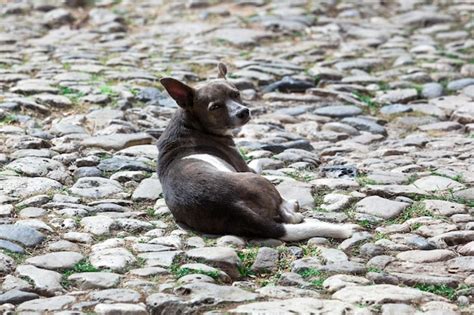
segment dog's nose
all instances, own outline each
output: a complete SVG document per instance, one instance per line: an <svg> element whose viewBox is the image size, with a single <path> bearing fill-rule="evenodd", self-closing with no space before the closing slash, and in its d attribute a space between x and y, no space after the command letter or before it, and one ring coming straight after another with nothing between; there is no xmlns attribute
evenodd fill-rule
<svg viewBox="0 0 474 315"><path fill-rule="evenodd" d="M247 108L243 108L245 109L242 109L238 112L236 116L240 119L244 119L249 117L250 113L249 109Z"/></svg>

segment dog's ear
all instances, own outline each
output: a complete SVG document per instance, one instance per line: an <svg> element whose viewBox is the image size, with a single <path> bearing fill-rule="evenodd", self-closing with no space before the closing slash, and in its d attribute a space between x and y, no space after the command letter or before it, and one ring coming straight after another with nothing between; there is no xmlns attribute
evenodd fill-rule
<svg viewBox="0 0 474 315"><path fill-rule="evenodd" d="M177 80L172 78L163 78L159 81L165 88L170 96L174 99L179 106L185 109L191 107L193 102L194 92L193 88Z"/></svg>
<svg viewBox="0 0 474 315"><path fill-rule="evenodd" d="M226 79L227 69L226 65L223 63L218 63L218 78Z"/></svg>

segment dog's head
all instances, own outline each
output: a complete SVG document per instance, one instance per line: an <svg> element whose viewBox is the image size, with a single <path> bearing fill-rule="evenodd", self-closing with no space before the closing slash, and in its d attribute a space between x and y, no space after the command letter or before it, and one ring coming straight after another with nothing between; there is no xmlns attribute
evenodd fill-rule
<svg viewBox="0 0 474 315"><path fill-rule="evenodd" d="M250 119L250 111L246 106L242 105L239 90L231 83L226 80L227 69L224 64L218 63L218 79L207 82L195 88L193 88L173 78L162 78L160 81L170 95L182 109L192 114L191 117L197 119L202 128L214 134L223 135L227 134L229 130L239 127L247 123Z"/></svg>

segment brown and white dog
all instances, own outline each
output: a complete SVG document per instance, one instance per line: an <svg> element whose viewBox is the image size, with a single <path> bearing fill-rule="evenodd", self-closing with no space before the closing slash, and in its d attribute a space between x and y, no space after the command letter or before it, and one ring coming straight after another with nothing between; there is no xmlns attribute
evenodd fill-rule
<svg viewBox="0 0 474 315"><path fill-rule="evenodd" d="M323 236L337 238L347 238L351 236L355 226L348 224L344 225L332 224L313 220L304 222L303 217L298 211L298 202L285 200L270 181L252 171L241 156L231 136L230 131L247 123L250 119L250 110L242 104L239 91L235 86L226 80L227 67L220 63L218 67L218 78L195 88L171 78L162 78L160 82L180 107L159 139L158 175L162 185L166 203L178 223L200 232L212 234L229 234L252 237L277 238L288 241L295 241L317 236Z"/></svg>

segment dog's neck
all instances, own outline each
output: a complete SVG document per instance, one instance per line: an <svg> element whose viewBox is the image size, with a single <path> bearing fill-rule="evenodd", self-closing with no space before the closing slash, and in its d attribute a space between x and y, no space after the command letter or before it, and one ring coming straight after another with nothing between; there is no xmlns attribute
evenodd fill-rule
<svg viewBox="0 0 474 315"><path fill-rule="evenodd" d="M212 133L205 129L192 113L179 109L171 120L168 126L161 136L158 142L159 156L159 173L165 171L170 163L174 160L187 155L201 153L214 155L225 160L230 164L238 171L249 171L245 161L244 161L235 145L234 141L230 135L219 135Z"/></svg>

